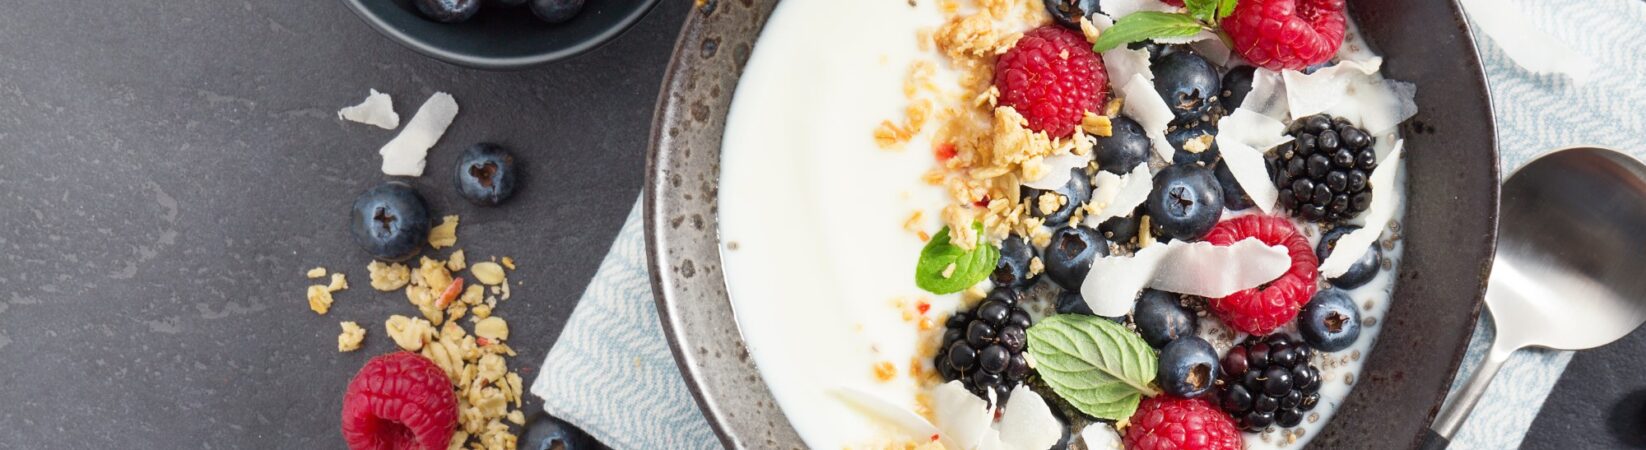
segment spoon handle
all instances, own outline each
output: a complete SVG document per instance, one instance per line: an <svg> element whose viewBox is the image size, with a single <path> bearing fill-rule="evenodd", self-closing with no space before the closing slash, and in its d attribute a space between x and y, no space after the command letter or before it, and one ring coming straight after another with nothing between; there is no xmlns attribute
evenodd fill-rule
<svg viewBox="0 0 1646 450"><path fill-rule="evenodd" d="M1501 368L1516 348L1499 340L1494 340L1485 357L1473 373L1462 391L1444 405L1439 414L1422 440L1419 447L1425 450L1440 450L1446 448L1457 431L1472 411Z"/></svg>

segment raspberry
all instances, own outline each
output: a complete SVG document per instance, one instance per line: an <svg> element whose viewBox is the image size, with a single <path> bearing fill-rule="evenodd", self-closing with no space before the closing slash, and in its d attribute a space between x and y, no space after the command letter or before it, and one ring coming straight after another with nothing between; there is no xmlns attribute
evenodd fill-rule
<svg viewBox="0 0 1646 450"><path fill-rule="evenodd" d="M1239 450L1243 445L1239 431L1229 417L1208 401L1199 398L1189 399L1161 395L1143 400L1136 411L1131 417L1123 438L1124 448L1131 450Z"/></svg>
<svg viewBox="0 0 1646 450"><path fill-rule="evenodd" d="M1222 29L1230 36L1235 50L1243 57L1257 66L1273 70L1298 70L1327 61L1334 55L1342 43L1345 33L1344 0L1246 0L1240 2L1231 15L1221 21Z"/></svg>
<svg viewBox="0 0 1646 450"><path fill-rule="evenodd" d="M358 372L347 387L342 410L342 433L351 450L441 449L446 447L457 425L457 402L450 380L441 368L425 357L409 352L398 352L372 358Z"/></svg>
<svg viewBox="0 0 1646 450"><path fill-rule="evenodd" d="M1301 308L1316 292L1316 273L1318 262L1307 239L1285 218L1273 216L1247 215L1219 223L1203 239L1215 245L1230 245L1247 237L1255 238L1268 245L1284 245L1292 262L1289 269L1278 278L1265 285L1236 292L1228 296L1210 301L1208 306L1219 318L1236 330L1253 335L1265 335L1295 318Z"/></svg>
<svg viewBox="0 0 1646 450"><path fill-rule="evenodd" d="M1048 25L1026 32L1012 48L998 58L995 68L994 86L999 90L999 104L1012 107L1026 119L1030 130L1043 131L1055 139L1071 135L1087 112L1099 110L1107 95L1107 74L1100 56L1091 51L1091 47L1080 33L1054 25Z"/></svg>

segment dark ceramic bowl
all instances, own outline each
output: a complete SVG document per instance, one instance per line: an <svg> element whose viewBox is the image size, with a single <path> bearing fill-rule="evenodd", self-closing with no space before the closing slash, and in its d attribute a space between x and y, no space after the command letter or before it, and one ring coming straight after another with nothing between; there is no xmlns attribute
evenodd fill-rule
<svg viewBox="0 0 1646 450"><path fill-rule="evenodd" d="M538 20L527 7L503 7L487 0L473 19L463 23L445 24L423 18L409 0L342 0L345 4L371 26L389 39L425 55L448 63L474 68L496 70L520 69L572 56L593 48L621 34L648 12L657 0L588 0L580 14L566 23L550 24Z"/></svg>
<svg viewBox="0 0 1646 450"><path fill-rule="evenodd" d="M1499 172L1495 130L1485 80L1467 26L1454 2L1425 0L1351 0L1350 11L1371 43L1385 58L1384 73L1392 78L1416 83L1419 114L1403 126L1409 179L1406 218L1395 232L1406 242L1393 305L1383 322L1378 341L1350 396L1312 445L1319 448L1393 448L1414 446L1443 401L1478 315L1494 249L1499 190ZM687 20L669 69L654 121L644 208L652 282L665 331L692 392L723 443L732 448L801 448L805 447L771 395L743 345L726 292L718 249L717 187L722 130L739 75L776 0L710 1Z"/></svg>

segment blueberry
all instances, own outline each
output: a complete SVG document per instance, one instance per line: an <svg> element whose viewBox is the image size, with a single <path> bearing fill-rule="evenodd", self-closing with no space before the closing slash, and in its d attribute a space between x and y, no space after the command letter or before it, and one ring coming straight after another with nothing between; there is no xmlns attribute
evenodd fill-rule
<svg viewBox="0 0 1646 450"><path fill-rule="evenodd" d="M529 419L519 440L519 449L526 450L546 450L550 449L569 450L591 450L603 448L597 441L581 430L565 422L541 412Z"/></svg>
<svg viewBox="0 0 1646 450"><path fill-rule="evenodd" d="M1099 0L1042 0L1045 8L1055 21L1061 25L1076 30L1080 30L1080 20L1101 12Z"/></svg>
<svg viewBox="0 0 1646 450"><path fill-rule="evenodd" d="M1360 258L1353 263L1348 270L1338 277L1328 280L1332 285L1345 289L1352 289L1364 285L1376 276L1380 269L1381 249L1376 245L1371 245ZM1353 225L1343 225L1334 228L1323 235L1315 251L1317 258L1323 262L1331 254L1338 240L1343 236L1361 228Z"/></svg>
<svg viewBox="0 0 1646 450"><path fill-rule="evenodd" d="M1096 257L1109 255L1109 243L1094 229L1082 226L1061 227L1054 232L1047 247L1043 252L1043 261L1048 277L1066 290L1079 290Z"/></svg>
<svg viewBox="0 0 1646 450"><path fill-rule="evenodd" d="M550 24L556 24L568 21L579 13L583 7L585 0L530 0L531 9L538 18Z"/></svg>
<svg viewBox="0 0 1646 450"><path fill-rule="evenodd" d="M1242 105L1244 100L1252 88L1256 68L1252 66L1241 66L1230 70L1224 74L1221 83L1220 102L1222 107L1231 112Z"/></svg>
<svg viewBox="0 0 1646 450"><path fill-rule="evenodd" d="M990 276L990 280L997 286L1022 289L1031 286L1038 280L1038 273L1034 276L1029 276L1029 268L1030 262L1035 256L1035 249L1020 236L1013 234L1004 239L1000 247L1000 256L997 261L997 266Z"/></svg>
<svg viewBox="0 0 1646 450"><path fill-rule="evenodd" d="M1239 184L1228 167L1227 161L1219 161L1214 167L1213 172L1223 193L1224 206L1233 211L1243 210L1254 206L1253 201Z"/></svg>
<svg viewBox="0 0 1646 450"><path fill-rule="evenodd" d="M390 261L404 260L415 254L426 241L431 224L428 210L423 198L408 184L392 180L363 192L356 200L351 211L350 225L354 240L375 258Z"/></svg>
<svg viewBox="0 0 1646 450"><path fill-rule="evenodd" d="M1138 235L1141 217L1148 213L1145 206L1140 205L1132 213L1126 216L1114 217L1106 220L1099 225L1098 229L1103 237L1112 242L1121 243L1129 242Z"/></svg>
<svg viewBox="0 0 1646 450"><path fill-rule="evenodd" d="M1168 132L1166 136L1167 141L1175 150L1173 157L1173 164L1191 164L1198 162L1209 165L1221 159L1220 152L1214 139L1217 131L1214 125L1209 121L1203 121L1193 126L1179 127ZM1185 149L1189 141L1203 139L1205 146L1198 152L1191 152Z"/></svg>
<svg viewBox="0 0 1646 450"><path fill-rule="evenodd" d="M1205 394L1211 390L1217 377L1218 364L1215 350L1208 342L1197 336L1186 336L1169 342L1161 352L1158 367L1157 381L1166 392L1181 397L1191 397Z"/></svg>
<svg viewBox="0 0 1646 450"><path fill-rule="evenodd" d="M466 21L473 17L478 10L481 2L480 0L414 0L413 2L420 13L429 19L444 23L453 23Z"/></svg>
<svg viewBox="0 0 1646 450"><path fill-rule="evenodd" d="M1305 304L1298 317L1298 328L1307 343L1317 349L1327 352L1333 352L1345 349L1355 343L1361 332L1360 313L1353 300L1340 289L1327 289L1318 292Z"/></svg>
<svg viewBox="0 0 1646 450"><path fill-rule="evenodd" d="M1159 348L1179 338L1194 335L1197 328L1197 319L1194 313L1180 304L1180 297L1173 293L1146 288L1141 295L1133 312L1133 321L1139 333L1151 346Z"/></svg>
<svg viewBox="0 0 1646 450"><path fill-rule="evenodd" d="M1089 201L1093 190L1090 177L1083 168L1071 168L1069 181L1054 191L1036 189L1025 186L1021 188L1022 199L1030 206L1029 212L1032 216L1043 218L1045 225L1054 227L1063 225L1081 205ZM1051 211L1041 210L1039 198L1046 193L1054 193L1062 198L1062 204L1058 209Z"/></svg>
<svg viewBox="0 0 1646 450"><path fill-rule="evenodd" d="M1111 136L1095 136L1094 157L1101 169L1117 175L1124 175L1141 163L1147 162L1152 151L1152 145L1142 126L1132 119L1122 116L1111 119Z"/></svg>
<svg viewBox="0 0 1646 450"><path fill-rule="evenodd" d="M1065 290L1058 295L1055 311L1059 314L1072 314L1095 315L1083 298L1081 294L1076 290Z"/></svg>
<svg viewBox="0 0 1646 450"><path fill-rule="evenodd" d="M1128 44L1127 48L1133 50L1145 50L1148 54L1148 58L1151 64L1155 63L1163 56L1170 53L1178 51L1179 47L1157 43L1152 40L1145 40Z"/></svg>
<svg viewBox="0 0 1646 450"><path fill-rule="evenodd" d="M479 143L468 148L459 156L456 168L456 186L460 195L474 204L485 206L494 206L507 200L514 193L518 175L513 156L501 147L491 143Z"/></svg>
<svg viewBox="0 0 1646 450"><path fill-rule="evenodd" d="M1221 80L1215 67L1205 59L1191 51L1176 51L1164 55L1151 65L1154 76L1155 89L1174 114L1177 121L1187 121L1196 120L1207 114L1213 106L1218 104L1218 96L1221 91Z"/></svg>
<svg viewBox="0 0 1646 450"><path fill-rule="evenodd" d="M1155 174L1153 189L1146 202L1152 224L1159 231L1158 235L1186 241L1198 240L1207 233L1217 224L1223 209L1223 193L1210 169L1199 165L1172 165Z"/></svg>

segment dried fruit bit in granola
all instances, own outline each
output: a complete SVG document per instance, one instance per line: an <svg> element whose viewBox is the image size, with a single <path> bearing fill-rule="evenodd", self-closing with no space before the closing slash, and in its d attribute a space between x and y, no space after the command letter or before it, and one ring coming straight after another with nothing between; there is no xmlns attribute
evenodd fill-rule
<svg viewBox="0 0 1646 450"><path fill-rule="evenodd" d="M453 252L448 258L446 262L446 266L448 270L454 272L463 270L467 267L465 254L463 250L460 249Z"/></svg>
<svg viewBox="0 0 1646 450"><path fill-rule="evenodd" d="M473 332L477 336L485 338L494 341L500 341L507 340L509 333L509 329L507 324L502 318L493 316L479 320L474 326Z"/></svg>
<svg viewBox="0 0 1646 450"><path fill-rule="evenodd" d="M455 215L446 215L441 224L432 228L429 234L428 241L431 246L436 249L440 249L453 246L457 241L457 227L459 223L459 216Z"/></svg>
<svg viewBox="0 0 1646 450"><path fill-rule="evenodd" d="M432 336L434 330L432 324L426 320L398 315L393 315L385 323L386 332L396 343L400 348L410 351L419 351Z"/></svg>
<svg viewBox="0 0 1646 450"><path fill-rule="evenodd" d="M505 282L505 275L503 267L496 263L492 262L482 262L474 264L470 268L470 273L474 275L478 281L486 285L494 286Z"/></svg>
<svg viewBox="0 0 1646 450"><path fill-rule="evenodd" d="M436 301L434 307L443 309L452 304L460 295L463 290L464 279L460 277L453 279L452 283L447 287Z"/></svg>
<svg viewBox="0 0 1646 450"><path fill-rule="evenodd" d="M339 323L342 330L337 339L339 352L350 352L358 349L361 345L365 336L366 330L353 321L345 321Z"/></svg>
<svg viewBox="0 0 1646 450"><path fill-rule="evenodd" d="M348 289L348 284L344 273L338 272L340 273L333 273L331 277L329 285L327 286L327 290L334 292Z"/></svg>
<svg viewBox="0 0 1646 450"><path fill-rule="evenodd" d="M406 265L398 263L386 263L379 261L374 261L367 265L372 288L386 292L396 290L406 286L410 280L410 269Z"/></svg>
<svg viewBox="0 0 1646 450"><path fill-rule="evenodd" d="M322 315L326 314L334 301L330 290L324 285L310 285L307 290L307 299L309 307L318 314Z"/></svg>
<svg viewBox="0 0 1646 450"><path fill-rule="evenodd" d="M323 267L316 267L306 272L307 278L314 279L321 278L327 275L327 270Z"/></svg>

